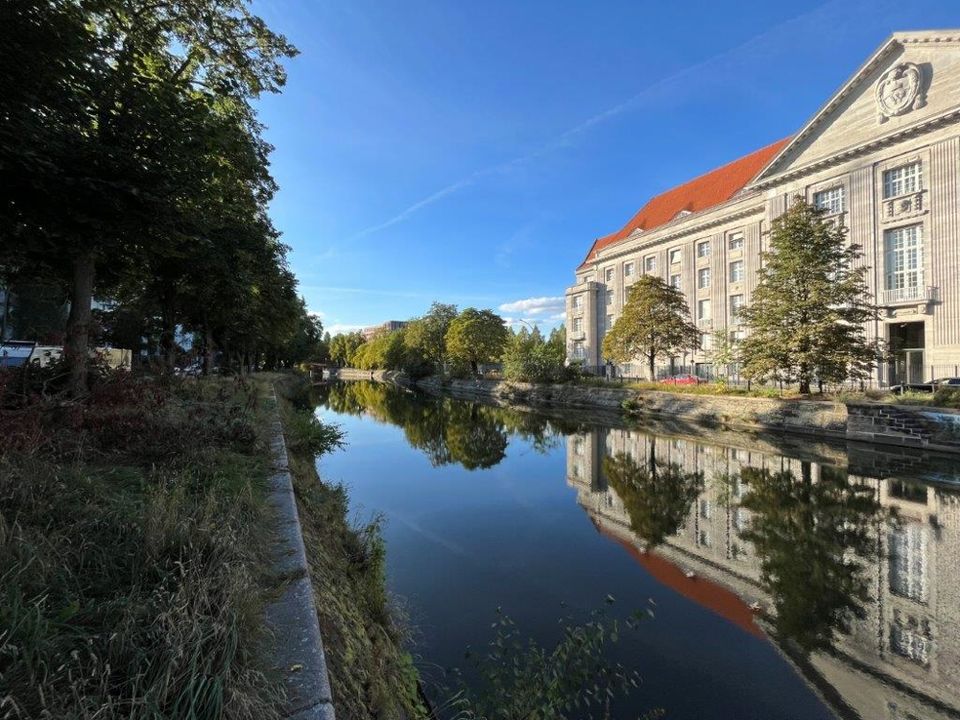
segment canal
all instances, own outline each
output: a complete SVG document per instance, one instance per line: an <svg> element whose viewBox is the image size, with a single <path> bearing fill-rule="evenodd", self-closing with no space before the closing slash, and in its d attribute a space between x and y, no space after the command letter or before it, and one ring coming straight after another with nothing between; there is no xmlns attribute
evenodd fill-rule
<svg viewBox="0 0 960 720"><path fill-rule="evenodd" d="M322 459L319 470L325 481L346 483L359 522L381 515L387 548L388 583L415 631L414 651L429 694L441 701L452 666L473 673L464 653L483 654L499 607L526 634L548 647L560 638L559 618L602 610L611 618L646 617L608 649L609 658L640 674L642 684L614 705L613 718L635 718L655 709L674 720L863 718L867 720L935 720L960 717L960 470L952 459L935 459L916 452L820 442L813 438L758 435L651 421L636 424L569 411L558 413L524 412L421 394L387 385L355 381L316 388L317 414L346 431L347 447Z"/></svg>

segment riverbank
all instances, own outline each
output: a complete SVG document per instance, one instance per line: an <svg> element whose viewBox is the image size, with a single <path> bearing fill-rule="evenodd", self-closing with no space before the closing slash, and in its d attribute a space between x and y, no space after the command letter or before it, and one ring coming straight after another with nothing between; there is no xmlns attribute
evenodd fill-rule
<svg viewBox="0 0 960 720"><path fill-rule="evenodd" d="M341 368L337 376L342 379L365 379L417 387L426 392L520 408L566 408L623 415L635 418L652 417L669 419L703 427L728 427L759 431L791 433L908 448L922 448L939 452L960 453L960 411L948 408L871 401L865 398L844 401L819 399L750 397L738 395L716 395L577 383L540 384L478 379L455 379L432 376L414 381L395 371L360 371Z"/></svg>

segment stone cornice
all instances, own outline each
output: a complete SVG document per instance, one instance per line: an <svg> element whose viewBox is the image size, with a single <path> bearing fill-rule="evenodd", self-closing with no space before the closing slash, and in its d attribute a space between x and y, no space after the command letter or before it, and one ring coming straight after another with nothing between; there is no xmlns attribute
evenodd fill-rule
<svg viewBox="0 0 960 720"><path fill-rule="evenodd" d="M648 249L683 236L700 233L716 226L764 212L765 205L760 196L749 198L760 202L750 204L727 214L722 213L723 209L746 199L742 196L736 196L722 205L713 207L701 214L697 213L685 216L663 226L668 232L647 235L641 234L637 235L633 234L611 246L607 254L602 250L600 255L586 267L593 269L606 262L617 259L639 250ZM707 217L708 213L715 213L715 217Z"/></svg>
<svg viewBox="0 0 960 720"><path fill-rule="evenodd" d="M895 132L848 148L844 150L775 175L771 175L760 181L756 181L748 187L753 190L763 190L778 184L840 164L853 158L900 142L952 123L960 119L960 108L955 108L940 115Z"/></svg>

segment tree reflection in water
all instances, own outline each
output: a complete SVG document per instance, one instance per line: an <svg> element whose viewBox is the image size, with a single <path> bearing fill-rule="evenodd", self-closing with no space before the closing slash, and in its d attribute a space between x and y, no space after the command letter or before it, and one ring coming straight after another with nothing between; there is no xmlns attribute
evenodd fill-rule
<svg viewBox="0 0 960 720"><path fill-rule="evenodd" d="M703 472L685 472L678 463L667 463L656 459L656 442L651 438L649 455L644 463L639 463L629 454L623 452L603 459L603 471L608 483L622 501L629 516L631 529L643 542L647 548L661 544L667 536L676 534L678 528L685 520L692 505L704 487Z"/></svg>
<svg viewBox="0 0 960 720"><path fill-rule="evenodd" d="M819 479L813 481L810 463L803 463L799 478L788 470L773 472L767 469L743 468L740 476L749 488L740 505L754 513L749 527L742 537L752 543L761 561L762 582L772 597L776 613L773 619L774 631L779 639L793 641L804 651L831 647L839 632L848 633L852 619L864 617L864 605L870 598L865 569L877 553L876 529L881 515L873 488L850 482L846 472L821 465Z"/></svg>
<svg viewBox="0 0 960 720"><path fill-rule="evenodd" d="M401 427L409 444L425 453L434 467L457 463L469 470L491 468L504 459L510 436L515 435L527 441L538 452L544 453L558 446L562 438L560 422L529 413L446 398L437 398L380 383L358 381L335 383L318 389L318 401L336 412L356 415L367 414L380 421Z"/></svg>

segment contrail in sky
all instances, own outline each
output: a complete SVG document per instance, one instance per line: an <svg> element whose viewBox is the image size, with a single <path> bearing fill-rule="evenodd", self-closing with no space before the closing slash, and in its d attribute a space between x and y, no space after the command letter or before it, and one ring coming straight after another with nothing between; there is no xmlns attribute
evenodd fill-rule
<svg viewBox="0 0 960 720"><path fill-rule="evenodd" d="M844 0L834 0L792 18L732 48L656 81L628 99L583 121L536 150L491 167L478 170L420 200L389 219L360 231L351 239L359 239L376 233L404 221L417 212L460 190L473 184L482 177L501 173L570 145L573 140L595 126L614 118L631 109L645 99L678 84L689 76L699 74L708 68L741 53L761 45L772 36L777 35L837 5L850 7Z"/></svg>

